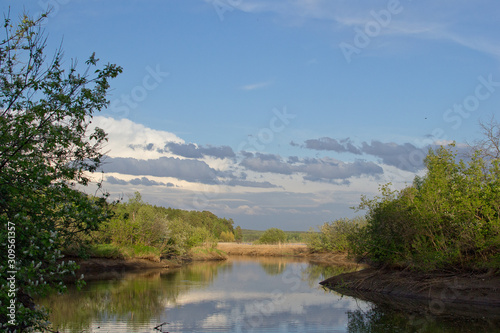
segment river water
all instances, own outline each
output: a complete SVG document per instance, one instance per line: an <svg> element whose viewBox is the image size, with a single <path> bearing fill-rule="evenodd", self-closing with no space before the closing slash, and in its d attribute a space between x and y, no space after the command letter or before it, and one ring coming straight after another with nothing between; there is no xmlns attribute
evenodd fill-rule
<svg viewBox="0 0 500 333"><path fill-rule="evenodd" d="M318 283L326 278L344 271L342 267L320 266L301 260L281 258L255 258L233 257L226 261L195 263L179 269L157 270L119 276L114 279L89 282L80 292L72 288L65 295L53 295L42 300L41 304L52 309L51 318L54 328L62 332L121 332L171 332L257 332L261 333L292 332L500 332L500 309L477 309L473 306L456 310L449 306L444 306L437 311L424 302L420 304L414 304L383 302L378 304L343 295L321 287Z"/></svg>

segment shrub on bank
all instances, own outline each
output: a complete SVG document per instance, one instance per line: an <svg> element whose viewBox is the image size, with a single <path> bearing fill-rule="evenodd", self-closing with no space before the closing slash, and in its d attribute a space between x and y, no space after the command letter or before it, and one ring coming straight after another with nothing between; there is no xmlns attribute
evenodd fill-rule
<svg viewBox="0 0 500 333"><path fill-rule="evenodd" d="M475 153L469 161L458 160L452 146L447 148L441 147L435 151L431 150L425 160L427 174L422 178L416 177L412 185L400 191L391 191L388 185L382 187L381 196L371 200L363 197L360 207L368 209L367 217L368 223L361 231L363 240L352 249L358 255L366 256L375 262L424 270L451 268L469 269L500 268L498 251L500 250L500 168L498 159L489 160L481 157L479 152Z"/></svg>
<svg viewBox="0 0 500 333"><path fill-rule="evenodd" d="M355 239L360 228L366 224L366 220L362 217L357 217L352 219L344 218L336 220L332 222L326 222L320 227L318 232L311 228L306 238L306 244L311 252L346 252L352 248L352 243L356 241Z"/></svg>
<svg viewBox="0 0 500 333"><path fill-rule="evenodd" d="M287 238L287 237L286 233L282 230L277 228L270 228L265 231L256 242L256 244L275 244L282 243L286 242Z"/></svg>

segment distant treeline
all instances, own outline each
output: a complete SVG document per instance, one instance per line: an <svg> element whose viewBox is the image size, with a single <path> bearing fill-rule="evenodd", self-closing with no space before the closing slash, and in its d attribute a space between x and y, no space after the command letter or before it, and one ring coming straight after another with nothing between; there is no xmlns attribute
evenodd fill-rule
<svg viewBox="0 0 500 333"><path fill-rule="evenodd" d="M256 242L260 240L262 244L267 242L266 237L262 240L261 237L266 233L274 233L273 237L271 237L273 240L268 241L273 244L274 237L276 240L276 244L278 241L282 242L297 243L301 243L306 242L307 232L301 231L282 231L283 235L282 236L276 228L272 228L265 231L257 230L246 229L242 229L242 242Z"/></svg>

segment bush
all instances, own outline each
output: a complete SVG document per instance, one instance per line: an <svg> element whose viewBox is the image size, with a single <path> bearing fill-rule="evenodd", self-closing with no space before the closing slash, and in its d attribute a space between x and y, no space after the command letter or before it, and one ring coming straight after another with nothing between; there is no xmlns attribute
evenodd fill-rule
<svg viewBox="0 0 500 333"><path fill-rule="evenodd" d="M204 244L207 244L214 248L217 243L216 240L208 230L202 227L194 227L185 221L177 218L168 222L168 240L165 253L172 255L184 255L193 247Z"/></svg>
<svg viewBox="0 0 500 333"><path fill-rule="evenodd" d="M282 230L277 228L270 228L265 231L262 235L256 242L256 243L261 244L273 244L282 243L286 242L287 238L287 237L286 233Z"/></svg>
<svg viewBox="0 0 500 333"><path fill-rule="evenodd" d="M364 229L365 241L356 247L357 255L366 254L375 262L425 270L449 268L480 268L491 264L500 246L500 168L498 159L486 161L476 152L468 162L457 161L456 155L452 150L453 146L447 148L441 147L435 151L431 150L426 158L427 173L424 178L416 177L412 185L400 191L389 191L389 185L382 187L382 196L371 200L363 198L360 208L367 208L368 225Z"/></svg>
<svg viewBox="0 0 500 333"><path fill-rule="evenodd" d="M326 222L320 227L318 233L311 228L306 238L306 243L311 252L345 252L352 249L352 244L359 229L366 224L366 219L358 217L353 219L349 219L345 218L336 220L332 222Z"/></svg>

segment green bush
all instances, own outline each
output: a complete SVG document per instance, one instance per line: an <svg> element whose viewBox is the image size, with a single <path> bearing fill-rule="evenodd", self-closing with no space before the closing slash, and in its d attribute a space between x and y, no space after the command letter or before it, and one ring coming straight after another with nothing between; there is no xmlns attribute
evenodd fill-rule
<svg viewBox="0 0 500 333"><path fill-rule="evenodd" d="M366 219L359 217L351 219L344 218L336 220L332 222L326 222L320 227L318 232L311 228L306 238L306 243L311 252L344 252L349 251L352 247L352 243L355 239L356 234L362 226L366 224Z"/></svg>
<svg viewBox="0 0 500 333"><path fill-rule="evenodd" d="M368 224L362 231L366 239L354 249L358 255L366 255L375 262L425 270L449 268L462 268L473 269L491 265L500 247L500 174L499 159L485 160L476 152L468 162L458 161L452 146L447 148L441 147L435 151L431 150L425 160L428 172L423 178L416 177L412 185L400 191L389 191L389 185L382 187L382 196L371 200L363 199L360 208L367 208Z"/></svg>
<svg viewBox="0 0 500 333"><path fill-rule="evenodd" d="M287 238L287 237L286 233L282 230L277 228L270 228L265 231L256 242L256 243L261 244L273 244L282 243L286 242Z"/></svg>

